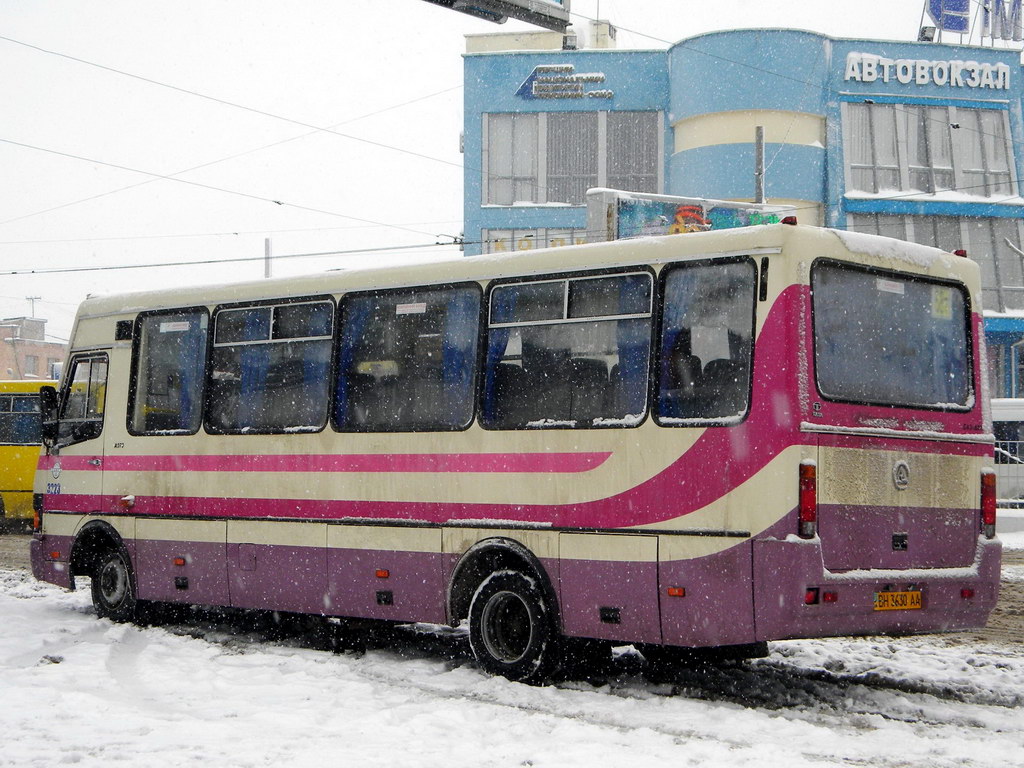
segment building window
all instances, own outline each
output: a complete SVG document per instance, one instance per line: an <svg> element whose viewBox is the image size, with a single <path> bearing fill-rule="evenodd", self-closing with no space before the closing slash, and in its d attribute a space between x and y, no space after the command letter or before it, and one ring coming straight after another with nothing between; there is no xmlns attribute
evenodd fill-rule
<svg viewBox="0 0 1024 768"><path fill-rule="evenodd" d="M950 252L963 248L981 268L983 304L985 309L998 311L1024 309L1024 261L1018 251L1024 241L1021 225L1018 219L932 216L897 216L881 214L849 214L848 229L895 237L935 247Z"/></svg>
<svg viewBox="0 0 1024 768"><path fill-rule="evenodd" d="M658 166L661 153L659 146L659 121L657 112L608 112L607 117L607 179L602 186L629 191L653 193L658 193Z"/></svg>
<svg viewBox="0 0 1024 768"><path fill-rule="evenodd" d="M986 369L988 381L988 389L990 397L994 398L1005 397L1012 397L1013 393L1008 390L1006 379L1007 374L1006 357L1006 351L1003 346L993 345L986 345L987 363Z"/></svg>
<svg viewBox="0 0 1024 768"><path fill-rule="evenodd" d="M598 186L599 170L598 112L570 112L566 113L552 113L547 115L547 157L546 198L548 202L563 202L577 205L584 204L587 189Z"/></svg>
<svg viewBox="0 0 1024 768"><path fill-rule="evenodd" d="M917 106L907 106L907 130L908 163L910 174L910 188L929 192L955 189L952 153L951 127L944 108Z"/></svg>
<svg viewBox="0 0 1024 768"><path fill-rule="evenodd" d="M538 114L492 114L487 116L486 167L486 202L499 205L511 205L516 202L538 202Z"/></svg>
<svg viewBox="0 0 1024 768"><path fill-rule="evenodd" d="M640 192L658 192L661 149L660 114L652 111L602 112L505 113L487 114L484 121L484 204L511 205L518 203L561 203L583 206L587 188L605 186Z"/></svg>
<svg viewBox="0 0 1024 768"><path fill-rule="evenodd" d="M559 229L549 228L547 229L510 230L483 230L481 234L482 253L504 253L514 251L527 251L540 248L557 247L587 242L585 229Z"/></svg>
<svg viewBox="0 0 1024 768"><path fill-rule="evenodd" d="M963 168L966 184L960 188L967 193L989 196L1013 194L1010 172L1011 151L1008 147L1003 113L992 110L959 110L961 124L959 133L963 133Z"/></svg>
<svg viewBox="0 0 1024 768"><path fill-rule="evenodd" d="M1012 158L1006 112L1002 110L891 104L846 103L844 107L845 144L847 155L847 190L874 193L889 191L913 191L932 193L952 190L983 197L1014 194L1015 185L1011 174Z"/></svg>
<svg viewBox="0 0 1024 768"><path fill-rule="evenodd" d="M25 355L24 362L24 370L23 372L25 376L34 376L38 375L39 363L39 357L36 355Z"/></svg>

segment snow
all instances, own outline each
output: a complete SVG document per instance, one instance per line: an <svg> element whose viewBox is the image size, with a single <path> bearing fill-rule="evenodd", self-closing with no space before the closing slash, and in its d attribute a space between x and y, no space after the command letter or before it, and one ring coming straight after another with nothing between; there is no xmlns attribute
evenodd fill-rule
<svg viewBox="0 0 1024 768"><path fill-rule="evenodd" d="M938 267L944 261L953 258L950 254L933 247L860 232L843 230L830 230L837 235L847 249L851 251L897 262L903 261L924 268Z"/></svg>
<svg viewBox="0 0 1024 768"><path fill-rule="evenodd" d="M801 431L830 434L863 434L891 438L910 438L932 440L956 440L961 442L988 443L994 441L994 434L990 433L977 434L941 432L933 430L898 429L888 428L888 420L872 420L865 420L863 426L851 427L839 425L820 424L812 422L801 422L800 427ZM920 425L920 422L907 422L908 426Z"/></svg>
<svg viewBox="0 0 1024 768"><path fill-rule="evenodd" d="M419 626L396 632L365 650L333 652L293 634L275 637L264 627L192 617L189 622L144 628L95 619L84 579L75 593L37 582L22 571L0 570L0 678L2 687L0 767L153 765L284 766L360 765L473 767L724 766L1024 766L1024 648L1019 644L987 645L953 636L813 640L773 643L770 657L749 663L690 668L657 683L641 675L641 658L624 652L602 677L535 688L487 676L468 659L464 635Z"/></svg>
<svg viewBox="0 0 1024 768"><path fill-rule="evenodd" d="M844 197L848 199L875 200L891 200L895 198L901 200L934 202L971 203L979 203L1015 206L1024 205L1024 198L1017 196L1007 196L995 198L952 190L942 190L932 193L921 191L914 191L906 192L894 189L884 189L877 193L858 190L852 190L845 193Z"/></svg>
<svg viewBox="0 0 1024 768"><path fill-rule="evenodd" d="M1002 543L1005 550L1024 550L1024 530L1006 533L1000 532L998 537ZM1005 514L1004 510L999 510L999 514ZM1004 566L1004 571L1009 567Z"/></svg>

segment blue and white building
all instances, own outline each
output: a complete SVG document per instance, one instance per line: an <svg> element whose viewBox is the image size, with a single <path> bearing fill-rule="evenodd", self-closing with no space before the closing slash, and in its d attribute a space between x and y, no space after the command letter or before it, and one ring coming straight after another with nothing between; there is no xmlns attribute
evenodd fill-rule
<svg viewBox="0 0 1024 768"><path fill-rule="evenodd" d="M754 198L754 128L765 127L766 200L796 206L800 222L879 233L953 250L964 248L982 267L992 396L1024 395L1024 199L1021 195L1024 78L1019 51L937 43L835 38L793 29L723 31L684 40L666 50L616 50L608 46L615 30L600 22L592 31L598 47L563 50L563 36L552 32L471 36L465 58L465 246L467 254L586 241L585 189L599 186L654 193L748 201Z"/></svg>

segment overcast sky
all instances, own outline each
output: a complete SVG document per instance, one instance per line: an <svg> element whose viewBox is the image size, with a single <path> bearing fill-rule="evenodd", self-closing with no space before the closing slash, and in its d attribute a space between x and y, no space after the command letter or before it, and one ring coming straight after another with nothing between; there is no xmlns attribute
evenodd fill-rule
<svg viewBox="0 0 1024 768"><path fill-rule="evenodd" d="M434 258L458 249L420 247L453 240L462 227L462 57L465 35L529 28L515 21L499 26L416 0L48 0L3 0L0 11L0 272L210 261L215 264L38 275L0 274L0 317L28 315L35 295L35 316L50 319L49 332L58 337L68 334L76 304L87 294L262 277L265 237L277 256L375 248L391 250L276 260L274 275L305 273L352 264ZM708 30L745 27L799 27L837 36L915 39L922 8L921 0L715 0L572 0L580 24L599 14L619 26L619 48L659 48Z"/></svg>

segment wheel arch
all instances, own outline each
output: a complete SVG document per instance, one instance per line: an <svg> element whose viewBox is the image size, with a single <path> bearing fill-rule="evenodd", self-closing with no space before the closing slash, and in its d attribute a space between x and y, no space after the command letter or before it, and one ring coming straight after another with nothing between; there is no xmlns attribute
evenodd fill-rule
<svg viewBox="0 0 1024 768"><path fill-rule="evenodd" d="M100 556L105 552L112 549L121 551L125 555L133 581L135 577L135 571L130 553L121 536L111 524L102 520L94 520L85 524L77 534L71 551L70 564L72 576L91 575Z"/></svg>
<svg viewBox="0 0 1024 768"><path fill-rule="evenodd" d="M478 542L464 552L452 572L447 594L447 610L450 623L456 625L469 616L470 603L478 587L492 573L502 570L516 570L535 577L554 614L554 626L560 630L561 622L558 597L547 570L537 556L528 548L516 540L504 537L493 537Z"/></svg>

